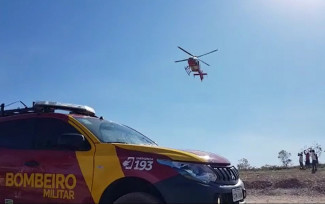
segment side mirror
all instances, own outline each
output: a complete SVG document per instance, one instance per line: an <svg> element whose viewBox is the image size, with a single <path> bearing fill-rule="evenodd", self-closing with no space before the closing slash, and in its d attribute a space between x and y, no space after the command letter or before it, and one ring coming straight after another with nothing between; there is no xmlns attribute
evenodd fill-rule
<svg viewBox="0 0 325 204"><path fill-rule="evenodd" d="M74 133L65 133L60 135L57 142L57 146L61 149L67 150L82 151L86 151L90 149L90 145L83 135L82 134Z"/></svg>

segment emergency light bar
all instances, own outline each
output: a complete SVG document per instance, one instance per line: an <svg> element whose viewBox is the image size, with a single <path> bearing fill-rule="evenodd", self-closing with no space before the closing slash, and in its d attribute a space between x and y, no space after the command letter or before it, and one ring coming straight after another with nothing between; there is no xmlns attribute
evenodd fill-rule
<svg viewBox="0 0 325 204"><path fill-rule="evenodd" d="M36 109L41 110L46 112L47 111L61 110L70 111L70 113L81 114L91 116L95 116L95 110L92 108L88 106L72 104L55 102L47 101L37 101L33 103L33 107Z"/></svg>

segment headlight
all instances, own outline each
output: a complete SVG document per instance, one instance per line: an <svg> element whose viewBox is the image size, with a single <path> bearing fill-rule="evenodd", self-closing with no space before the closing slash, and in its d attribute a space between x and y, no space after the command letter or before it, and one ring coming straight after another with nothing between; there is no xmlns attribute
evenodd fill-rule
<svg viewBox="0 0 325 204"><path fill-rule="evenodd" d="M202 182L207 183L216 181L217 177L217 176L209 166L202 164L191 163L183 162L177 162L169 160L165 160L157 159L157 161L159 164L168 166L175 169L177 171L182 175L188 178L196 180Z"/></svg>

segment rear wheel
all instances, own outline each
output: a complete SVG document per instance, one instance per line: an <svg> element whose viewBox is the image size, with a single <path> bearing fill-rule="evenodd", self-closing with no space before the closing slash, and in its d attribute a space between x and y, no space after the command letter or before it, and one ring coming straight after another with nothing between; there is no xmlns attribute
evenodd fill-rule
<svg viewBox="0 0 325 204"><path fill-rule="evenodd" d="M131 192L133 193L129 193L122 196L115 201L114 200L114 204L121 204L136 203L153 204L158 204L162 203L159 199L152 195L147 193L141 192Z"/></svg>

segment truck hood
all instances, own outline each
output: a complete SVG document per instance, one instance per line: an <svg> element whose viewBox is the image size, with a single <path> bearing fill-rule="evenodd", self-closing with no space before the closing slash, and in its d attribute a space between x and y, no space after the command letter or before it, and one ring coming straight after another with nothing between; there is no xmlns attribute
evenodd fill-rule
<svg viewBox="0 0 325 204"><path fill-rule="evenodd" d="M216 164L224 166L229 165L230 165L230 161L225 158L216 154L202 151L194 150L180 150L168 148L157 146L132 145L124 144L114 144L116 147L127 150L145 153L149 153L163 156L167 157L172 160L176 161L185 162L205 163L212 164Z"/></svg>
<svg viewBox="0 0 325 204"><path fill-rule="evenodd" d="M219 155L213 153L207 152L196 150L184 150L182 151L188 152L194 154L203 159L208 163L215 163L225 165L230 165L230 161L227 159Z"/></svg>

